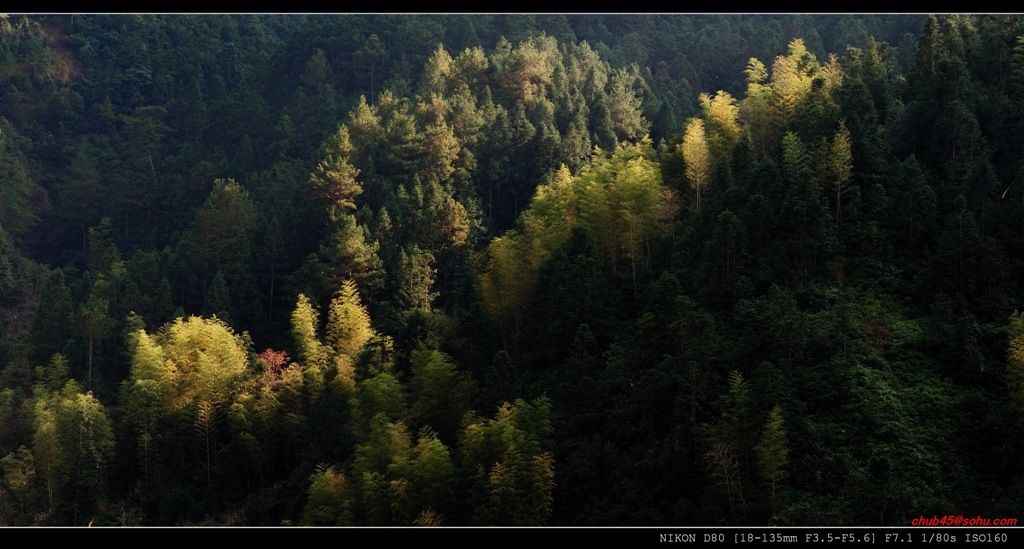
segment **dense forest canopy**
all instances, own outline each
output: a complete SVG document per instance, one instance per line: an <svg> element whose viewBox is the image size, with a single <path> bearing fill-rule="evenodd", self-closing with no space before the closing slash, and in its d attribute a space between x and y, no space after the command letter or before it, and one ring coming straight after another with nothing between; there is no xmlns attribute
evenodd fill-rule
<svg viewBox="0 0 1024 549"><path fill-rule="evenodd" d="M907 525L919 515L1014 516L1024 505L1024 291L1024 16L1012 15L4 15L0 21L0 525Z"/></svg>

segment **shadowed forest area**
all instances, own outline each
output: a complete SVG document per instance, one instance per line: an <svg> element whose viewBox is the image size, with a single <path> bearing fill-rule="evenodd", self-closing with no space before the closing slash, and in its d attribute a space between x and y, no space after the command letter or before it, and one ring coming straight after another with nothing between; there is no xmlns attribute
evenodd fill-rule
<svg viewBox="0 0 1024 549"><path fill-rule="evenodd" d="M0 525L562 525L907 525L919 515L1018 517L1024 502L1024 96L1024 15L32 15L2 14L0 35Z"/></svg>

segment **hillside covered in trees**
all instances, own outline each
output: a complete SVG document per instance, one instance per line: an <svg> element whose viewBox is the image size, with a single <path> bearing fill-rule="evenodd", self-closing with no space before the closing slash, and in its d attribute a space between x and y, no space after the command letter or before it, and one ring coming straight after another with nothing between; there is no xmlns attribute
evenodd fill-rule
<svg viewBox="0 0 1024 549"><path fill-rule="evenodd" d="M1024 505L1024 46L1024 15L19 15L0 17L0 525L906 525L920 515L1017 516Z"/></svg>

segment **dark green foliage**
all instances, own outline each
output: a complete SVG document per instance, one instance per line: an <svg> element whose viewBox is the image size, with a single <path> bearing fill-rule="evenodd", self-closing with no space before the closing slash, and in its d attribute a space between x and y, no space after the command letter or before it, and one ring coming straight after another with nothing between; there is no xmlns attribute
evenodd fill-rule
<svg viewBox="0 0 1024 549"><path fill-rule="evenodd" d="M1017 15L277 15L66 15L0 17L0 524L93 525L904 525L920 514L1011 516L1021 508L1019 314L1024 267L1024 125L1024 19ZM694 144L706 144L707 162L694 162ZM684 139L687 127L700 127L704 139Z"/></svg>
<svg viewBox="0 0 1024 549"><path fill-rule="evenodd" d="M44 288L39 300L39 306L29 333L35 352L35 361L40 362L57 353L66 353L71 333L72 327L70 323L73 315L73 306L70 289L66 286L64 272L60 269L55 269L48 277Z"/></svg>
<svg viewBox="0 0 1024 549"><path fill-rule="evenodd" d="M411 358L411 366L412 376L409 382L410 391L413 396L408 418L413 427L430 426L436 431L439 439L455 442L460 421L468 410L471 386L467 375L458 371L447 356L440 352L423 349L412 353Z"/></svg>
<svg viewBox="0 0 1024 549"><path fill-rule="evenodd" d="M348 485L344 472L334 470L321 465L310 478L309 499L303 512L302 524L313 526L343 526L350 525L352 521L348 491Z"/></svg>
<svg viewBox="0 0 1024 549"><path fill-rule="evenodd" d="M530 404L520 399L512 404L505 402L498 410L494 419L470 418L460 436L459 447L465 478L471 479L469 496L474 510L470 519L474 524L509 525L544 525L551 512L554 466L553 455L546 449L550 446L551 427L549 419L550 403L546 398L541 398Z"/></svg>
<svg viewBox="0 0 1024 549"><path fill-rule="evenodd" d="M21 158L12 147L6 134L11 129L6 120L0 119L0 147L0 207L0 226L4 227L8 234L16 239L24 237L38 219L39 211L46 202L46 194L30 177Z"/></svg>

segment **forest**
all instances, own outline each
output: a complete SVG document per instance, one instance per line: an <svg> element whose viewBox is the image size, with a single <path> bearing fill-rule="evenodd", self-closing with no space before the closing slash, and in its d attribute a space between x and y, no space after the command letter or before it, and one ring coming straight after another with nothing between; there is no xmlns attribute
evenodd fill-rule
<svg viewBox="0 0 1024 549"><path fill-rule="evenodd" d="M921 515L1017 517L1024 505L1024 52L1022 15L571 15L542 14L0 15L0 526L621 526L908 526Z"/></svg>

